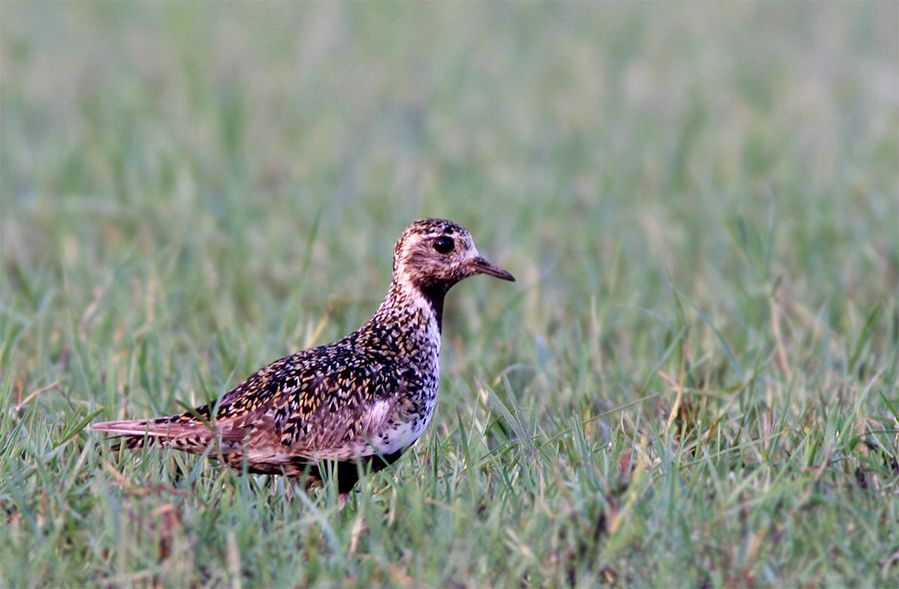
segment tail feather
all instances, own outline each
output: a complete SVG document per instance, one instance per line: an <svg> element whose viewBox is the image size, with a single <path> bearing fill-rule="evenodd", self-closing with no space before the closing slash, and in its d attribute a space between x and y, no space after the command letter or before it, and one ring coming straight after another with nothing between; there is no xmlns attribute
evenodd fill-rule
<svg viewBox="0 0 899 589"><path fill-rule="evenodd" d="M161 419L116 421L100 422L91 424L89 430L121 435L132 435L171 438L178 437L197 430L199 424L174 422L169 418L159 418Z"/></svg>
<svg viewBox="0 0 899 589"><path fill-rule="evenodd" d="M118 447L131 450L154 445L168 445L172 442L187 437L197 438L198 433L201 437L204 432L208 435L208 429L197 424L181 423L173 423L169 418L99 422L90 425L89 430L111 434L108 439L115 439L124 438Z"/></svg>

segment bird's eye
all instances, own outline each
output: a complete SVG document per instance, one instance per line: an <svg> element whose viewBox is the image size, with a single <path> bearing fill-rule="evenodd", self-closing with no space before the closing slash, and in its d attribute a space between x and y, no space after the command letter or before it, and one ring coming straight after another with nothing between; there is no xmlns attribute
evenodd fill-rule
<svg viewBox="0 0 899 589"><path fill-rule="evenodd" d="M453 251L454 247L454 242L452 238L448 236L443 235L436 238L433 243L433 247L438 253L443 254L447 254Z"/></svg>

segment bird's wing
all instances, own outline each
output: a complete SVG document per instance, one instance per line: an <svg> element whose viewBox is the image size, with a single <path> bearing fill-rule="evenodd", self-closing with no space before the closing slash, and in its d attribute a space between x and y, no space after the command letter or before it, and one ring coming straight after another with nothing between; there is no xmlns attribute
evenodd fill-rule
<svg viewBox="0 0 899 589"><path fill-rule="evenodd" d="M399 385L398 372L390 359L369 350L361 350L346 346L326 346L286 358L268 380L267 400L254 411L234 422L233 433L241 436L249 461L273 459L277 456L295 461L304 458L311 460L331 459L340 460L378 454L377 448L370 443L397 406ZM225 398L219 412L231 413L230 404L236 400Z"/></svg>
<svg viewBox="0 0 899 589"><path fill-rule="evenodd" d="M398 372L389 358L367 349L357 349L341 341L284 357L262 368L216 401L176 415L147 420L104 422L91 425L91 429L126 437L126 447L137 448L149 441L192 452L203 452L214 439L218 440L223 452L243 456L251 463L333 459L339 460L377 454L377 449L368 443L392 412L397 402Z"/></svg>
<svg viewBox="0 0 899 589"><path fill-rule="evenodd" d="M275 361L259 370L239 385L217 400L179 414L144 420L112 421L91 424L90 429L111 434L115 437L123 437L125 448L136 449L147 445L160 444L195 453L203 452L216 435L226 449L240 446L249 431L248 426L254 421L260 421L272 399L286 386L283 377L286 366L292 357L288 356Z"/></svg>

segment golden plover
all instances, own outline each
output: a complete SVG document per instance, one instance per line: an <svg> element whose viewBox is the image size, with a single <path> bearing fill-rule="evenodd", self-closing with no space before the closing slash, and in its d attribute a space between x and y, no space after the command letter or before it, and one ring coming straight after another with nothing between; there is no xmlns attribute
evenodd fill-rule
<svg viewBox="0 0 899 589"><path fill-rule="evenodd" d="M322 462L335 464L339 492L344 495L357 483L359 462L376 471L394 461L419 438L431 419L436 404L442 314L445 295L454 284L476 273L514 282L512 275L481 257L467 229L443 219L422 219L409 224L394 247L392 282L380 307L361 328L333 343L297 352L265 366L216 401L181 414L144 420L116 421L91 424L91 429L123 437L122 447L133 449L156 444L200 455L216 444L208 456L222 460L235 470L304 478L307 484L320 481Z"/></svg>

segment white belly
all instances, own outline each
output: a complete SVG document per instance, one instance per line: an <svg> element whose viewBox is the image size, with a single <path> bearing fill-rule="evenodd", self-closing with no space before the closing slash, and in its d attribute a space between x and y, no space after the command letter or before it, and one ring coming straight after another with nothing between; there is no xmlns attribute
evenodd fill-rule
<svg viewBox="0 0 899 589"><path fill-rule="evenodd" d="M433 413L435 398L425 403L425 412L414 416L392 414L397 406L394 402L385 400L376 402L371 409L367 421L372 427L369 441L365 444L368 454L373 449L378 453L384 455L391 454L409 447L417 441L429 424Z"/></svg>

